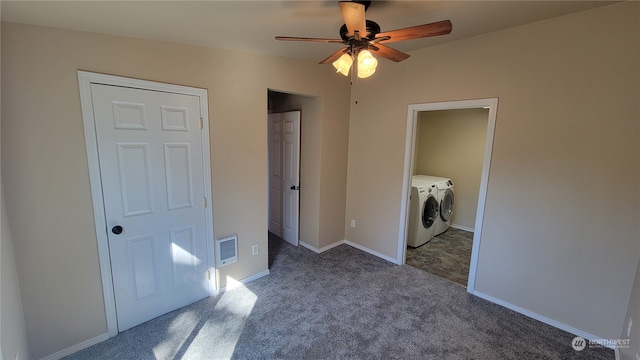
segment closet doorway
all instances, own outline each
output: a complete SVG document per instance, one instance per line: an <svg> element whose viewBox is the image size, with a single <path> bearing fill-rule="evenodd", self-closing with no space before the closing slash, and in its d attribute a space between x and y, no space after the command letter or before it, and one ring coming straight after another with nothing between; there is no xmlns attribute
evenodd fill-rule
<svg viewBox="0 0 640 360"><path fill-rule="evenodd" d="M290 189L294 184L299 198L298 215L298 231L291 231L297 235L297 245L307 248L318 253L320 230L320 213L321 175L323 135L323 102L321 97L290 92L268 88L267 93L268 106L265 121L267 121L269 114L280 113L298 112L300 116L299 134L299 182L281 186ZM290 243L268 229L274 225L271 220L267 218L269 242L269 267L277 257L278 252ZM271 201L270 173L265 179L268 191L268 214L279 202L275 203ZM272 171L270 162L268 172ZM273 199L280 199L274 195ZM272 135L266 134L267 138Z"/></svg>

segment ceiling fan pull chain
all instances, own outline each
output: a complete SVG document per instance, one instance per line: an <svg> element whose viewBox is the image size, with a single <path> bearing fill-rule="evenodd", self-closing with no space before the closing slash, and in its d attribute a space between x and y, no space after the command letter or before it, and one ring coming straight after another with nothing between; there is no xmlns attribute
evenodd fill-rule
<svg viewBox="0 0 640 360"><path fill-rule="evenodd" d="M353 60L351 71L350 87L354 85L354 78L356 83L357 83L357 75L356 77L357 71L357 55L354 50L351 52Z"/></svg>

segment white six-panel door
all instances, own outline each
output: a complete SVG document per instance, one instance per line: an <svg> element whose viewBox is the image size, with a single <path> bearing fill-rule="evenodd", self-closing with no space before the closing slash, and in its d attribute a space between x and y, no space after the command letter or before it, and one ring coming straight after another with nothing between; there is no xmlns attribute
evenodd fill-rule
<svg viewBox="0 0 640 360"><path fill-rule="evenodd" d="M91 84L91 91L95 120L100 168L118 327L122 331L158 316L208 296L210 291L207 270L207 246L206 242L203 163L203 147L201 134L199 97L195 96L98 84Z"/></svg>
<svg viewBox="0 0 640 360"><path fill-rule="evenodd" d="M300 111L268 114L269 127L269 230L290 243L298 246L299 240L299 173L300 151Z"/></svg>
<svg viewBox="0 0 640 360"><path fill-rule="evenodd" d="M282 204L282 238L292 244L298 245L299 239L299 157L300 131L300 111L281 113L283 145L283 195Z"/></svg>

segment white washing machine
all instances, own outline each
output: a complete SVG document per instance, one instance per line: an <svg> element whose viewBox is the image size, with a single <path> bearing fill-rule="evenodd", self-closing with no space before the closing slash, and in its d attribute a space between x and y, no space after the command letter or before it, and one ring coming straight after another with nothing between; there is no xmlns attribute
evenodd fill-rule
<svg viewBox="0 0 640 360"><path fill-rule="evenodd" d="M410 202L409 223L407 245L411 247L418 247L428 242L435 236L436 224L438 217L438 213L437 188L435 184L429 182L417 180L412 180L412 186Z"/></svg>
<svg viewBox="0 0 640 360"><path fill-rule="evenodd" d="M451 179L447 178L422 175L414 175L412 179L425 182L429 182L435 185L437 189L438 211L439 215L435 223L435 231L434 236L438 235L446 231L450 227L454 206L454 185Z"/></svg>

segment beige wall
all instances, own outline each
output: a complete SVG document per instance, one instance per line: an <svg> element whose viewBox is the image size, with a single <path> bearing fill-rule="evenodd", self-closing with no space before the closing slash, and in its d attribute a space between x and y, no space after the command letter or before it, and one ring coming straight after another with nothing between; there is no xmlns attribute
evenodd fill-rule
<svg viewBox="0 0 640 360"><path fill-rule="evenodd" d="M4 197L1 193L1 184L0 187L1 207L0 212L1 219L0 230L0 333L0 358L5 359L29 359L25 323L19 285L11 234L9 227L5 206Z"/></svg>
<svg viewBox="0 0 640 360"><path fill-rule="evenodd" d="M2 183L2 170L0 166L0 359L29 359L28 343L22 303L12 238L6 209L4 193ZM0 155L2 151L0 145Z"/></svg>
<svg viewBox="0 0 640 360"><path fill-rule="evenodd" d="M451 221L452 225L473 231L475 224L476 214L484 156L488 118L488 109L465 109L430 111L423 111L418 114L419 130L417 131L414 173L419 174L451 178L454 183L454 211Z"/></svg>
<svg viewBox="0 0 640 360"><path fill-rule="evenodd" d="M360 81L351 94L359 103L351 106L345 235L348 240L391 257L396 257L402 190L403 164L408 104L499 97L491 167L477 267L475 291L582 331L604 338L617 338L623 323L638 260L638 223L640 202L639 89L640 66L639 2L626 2L606 7L415 51L402 65L381 61L375 76ZM348 226L348 219L356 219L358 225L354 230Z"/></svg>
<svg viewBox="0 0 640 360"><path fill-rule="evenodd" d="M240 280L267 269L267 254L264 250L259 257L249 255L251 244L258 243L261 249L267 249L267 88L320 97L323 105L318 137L315 157L322 160L315 190L322 199L318 224L325 243L344 239L344 221L349 95L349 84L327 67L319 67L312 62L169 43L8 23L2 23L2 169L9 223L11 227L31 355L37 358L56 352L105 333L106 328L78 87L77 69L203 88L208 89L214 225L215 238L237 233L239 237L239 261L220 269L221 286L228 276ZM330 145L320 137L327 133L338 133ZM324 161L333 158L346 159L342 161Z"/></svg>

